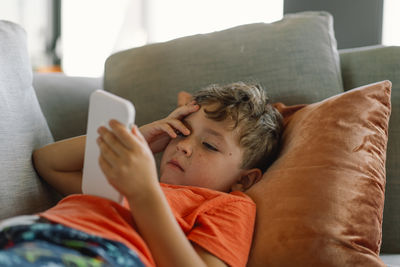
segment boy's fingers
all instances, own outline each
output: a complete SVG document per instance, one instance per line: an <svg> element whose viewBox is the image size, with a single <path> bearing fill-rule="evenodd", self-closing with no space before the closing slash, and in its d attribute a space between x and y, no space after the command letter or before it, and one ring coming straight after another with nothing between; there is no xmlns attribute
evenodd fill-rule
<svg viewBox="0 0 400 267"><path fill-rule="evenodd" d="M134 125L134 126L132 129L132 133L134 137L133 139L132 137L133 146L133 150L138 150L136 151L142 150L143 152L143 148L147 147L149 150L150 151L151 151L150 147L149 147L147 142L143 135L141 133L136 125Z"/></svg>
<svg viewBox="0 0 400 267"><path fill-rule="evenodd" d="M124 149L120 142L117 139L115 135L106 128L105 127L101 127L97 130L100 135L104 143L105 142L116 154L121 155L119 154L123 153L123 149Z"/></svg>
<svg viewBox="0 0 400 267"><path fill-rule="evenodd" d="M113 172L112 169L111 165L106 161L105 161L103 157L100 156L98 161L101 169L105 176L110 178L112 179L111 175L112 175Z"/></svg>
<svg viewBox="0 0 400 267"><path fill-rule="evenodd" d="M167 122L172 126L172 127L180 132L185 135L189 135L190 134L190 130L181 122L183 121L178 120L174 119L176 120L171 120Z"/></svg>
<svg viewBox="0 0 400 267"><path fill-rule="evenodd" d="M128 129L122 124L115 120L111 120L109 123L109 124L113 131L115 135L125 148L131 149L134 147L134 143L132 139L132 137Z"/></svg>
<svg viewBox="0 0 400 267"><path fill-rule="evenodd" d="M158 125L158 127L172 138L176 138L177 136L177 131L178 131L183 134L187 135L190 134L190 130L179 120L175 119L167 119L166 121L161 124Z"/></svg>
<svg viewBox="0 0 400 267"><path fill-rule="evenodd" d="M136 147L137 149L138 141L143 142L147 145L147 141L141 133L136 125L135 124L130 132L123 124L122 124L117 121L111 119L110 124L114 132L114 133L120 141L125 147L126 149L131 150L135 150Z"/></svg>
<svg viewBox="0 0 400 267"><path fill-rule="evenodd" d="M160 126L158 126L162 129L161 130L168 134L171 138L176 138L177 136L177 134L176 134L174 129L167 123L164 124L160 124Z"/></svg>
<svg viewBox="0 0 400 267"><path fill-rule="evenodd" d="M138 137L142 142L146 142L147 143L145 138L140 131L137 126L138 125L134 125L132 129L132 133Z"/></svg>
<svg viewBox="0 0 400 267"><path fill-rule="evenodd" d="M178 108L174 111L168 116L170 118L181 119L186 116L196 111L200 108L200 106L196 104L195 105L194 102L187 105L182 106Z"/></svg>
<svg viewBox="0 0 400 267"><path fill-rule="evenodd" d="M104 142L102 138L99 137L97 140L98 145L99 145L101 156L110 166L113 166L118 159L118 157L112 149Z"/></svg>

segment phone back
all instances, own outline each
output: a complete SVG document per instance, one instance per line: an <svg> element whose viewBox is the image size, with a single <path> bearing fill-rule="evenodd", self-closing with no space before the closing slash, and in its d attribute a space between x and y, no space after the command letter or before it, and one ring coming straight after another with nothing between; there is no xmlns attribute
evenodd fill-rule
<svg viewBox="0 0 400 267"><path fill-rule="evenodd" d="M90 98L87 131L85 151L83 172L82 185L82 189L83 193L107 198L120 203L122 202L122 195L113 187L109 184L98 163L99 159L100 151L96 141L99 136L97 129L101 126L105 126L109 129L108 122L112 119L116 119L128 128L134 123L135 111L133 104L129 101L120 97L102 90L97 90L91 94Z"/></svg>

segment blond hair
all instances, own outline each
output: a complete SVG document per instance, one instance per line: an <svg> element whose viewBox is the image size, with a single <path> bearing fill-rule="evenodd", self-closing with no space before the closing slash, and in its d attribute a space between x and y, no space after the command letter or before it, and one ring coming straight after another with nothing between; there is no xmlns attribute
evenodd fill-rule
<svg viewBox="0 0 400 267"><path fill-rule="evenodd" d="M264 89L259 84L250 84L242 82L230 83L232 84L223 85L213 84L195 93L193 97L197 104L205 106L217 104L217 108L211 110L205 109L206 115L209 118L216 121L223 121L228 118L233 121L233 125L232 130L238 127L239 133L239 144L243 151L243 160L241 168L245 169L258 168L264 172L275 159L278 152L281 133L283 128L282 115L271 105Z"/></svg>

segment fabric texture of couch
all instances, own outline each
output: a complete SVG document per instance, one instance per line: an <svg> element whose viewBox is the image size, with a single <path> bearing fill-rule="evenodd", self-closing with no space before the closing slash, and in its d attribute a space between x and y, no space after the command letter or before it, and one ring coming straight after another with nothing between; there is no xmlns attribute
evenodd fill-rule
<svg viewBox="0 0 400 267"><path fill-rule="evenodd" d="M19 27L9 22L0 21L0 156L0 175L1 179L0 196L0 218L34 211L37 212L45 206L50 206L54 201L52 192L42 185L33 168L31 161L32 150L53 141L52 137L45 119L42 113L32 85L32 73L27 52L25 32Z"/></svg>
<svg viewBox="0 0 400 267"><path fill-rule="evenodd" d="M154 44L128 50L110 56L106 63L104 78L104 89L129 99L134 103L137 111L137 123L141 125L166 115L175 108L177 92L184 90L190 92L212 83L226 83L240 80L260 82L267 90L272 102L282 102L288 105L315 103L357 87L385 80L392 81L392 113L389 123L387 151L385 205L383 213L383 233L381 253L400 253L400 215L399 194L399 168L396 164L400 150L398 114L400 85L400 47L370 47L340 51L336 47L331 14L324 12L304 12L285 16L283 20L269 24L250 24L212 33L181 38L164 43ZM4 119L0 123L1 178L2 186L0 219L20 214L32 213L47 208L60 198L37 177L29 160L32 149L52 141L52 136L57 140L85 133L88 100L91 92L102 86L100 79L79 78L60 75L35 75L33 81L27 58L24 32L15 24L1 22L0 27L0 113ZM375 250L375 254L365 253L375 266L382 265ZM337 255L325 261L332 266L343 266ZM257 261L253 253L248 264L252 266L264 266L265 262ZM384 262L393 265L400 262L396 256L388 256ZM262 245L256 244L254 251L262 250ZM31 95L16 94L17 89ZM25 163L25 168L18 165L20 161ZM288 249L286 256L290 259L291 253ZM13 140L18 136L23 136L18 140ZM374 229L380 229L379 223Z"/></svg>

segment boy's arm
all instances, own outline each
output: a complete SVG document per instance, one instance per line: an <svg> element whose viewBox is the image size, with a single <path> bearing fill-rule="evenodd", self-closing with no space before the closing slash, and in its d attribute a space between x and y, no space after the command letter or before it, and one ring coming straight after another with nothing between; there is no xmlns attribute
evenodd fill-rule
<svg viewBox="0 0 400 267"><path fill-rule="evenodd" d="M99 161L101 167L109 182L126 197L131 208L131 212L140 233L146 242L151 251L157 266L226 266L223 262L216 257L198 247L194 248L181 229L173 214L166 198L158 182L156 167L153 155L145 139L135 126L130 133L125 129L123 125L115 121L110 122L111 131L104 127L99 128L100 135L98 142L101 151Z"/></svg>
<svg viewBox="0 0 400 267"><path fill-rule="evenodd" d="M82 186L82 174L86 136L84 135L53 143L38 149L33 152L33 163L40 176L44 179L61 194L66 195L77 193L82 193L81 184ZM189 114L198 110L198 105L193 104L178 108L174 111L166 118L141 127L142 132L154 153L162 151L168 143L172 137L176 137L174 128L184 132L188 130L179 120Z"/></svg>
<svg viewBox="0 0 400 267"><path fill-rule="evenodd" d="M82 173L86 136L79 136L76 137L60 141L50 144L38 149L33 152L33 163L39 175L61 194L66 195L77 193L82 193L81 187L82 183Z"/></svg>
<svg viewBox="0 0 400 267"><path fill-rule="evenodd" d="M177 222L160 187L158 186L147 192L146 196L140 196L136 198L128 200L131 207L131 211L141 235L145 240L151 251L157 266L227 266L224 262L199 246L190 243Z"/></svg>

